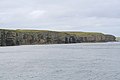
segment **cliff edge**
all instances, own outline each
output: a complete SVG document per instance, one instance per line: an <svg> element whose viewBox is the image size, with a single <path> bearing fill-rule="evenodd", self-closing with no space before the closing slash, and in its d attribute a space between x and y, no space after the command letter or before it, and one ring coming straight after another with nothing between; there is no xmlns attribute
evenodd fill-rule
<svg viewBox="0 0 120 80"><path fill-rule="evenodd" d="M22 45L27 45L42 44L58 44L71 43L75 43L90 42L104 42L115 41L116 39L116 37L112 35L107 35L102 33L98 33L82 32L58 32L54 31L40 30L12 30L0 29L0 46L7 46Z"/></svg>

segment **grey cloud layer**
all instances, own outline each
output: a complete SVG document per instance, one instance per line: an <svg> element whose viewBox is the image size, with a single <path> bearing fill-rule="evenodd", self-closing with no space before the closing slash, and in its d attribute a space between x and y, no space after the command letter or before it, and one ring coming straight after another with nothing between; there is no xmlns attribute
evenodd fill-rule
<svg viewBox="0 0 120 80"><path fill-rule="evenodd" d="M120 0L0 0L0 28L26 28L41 29L60 30L68 30L87 31L97 31L101 32L110 33L118 35L120 35L119 31L117 30L120 30L119 25L120 27Z"/></svg>

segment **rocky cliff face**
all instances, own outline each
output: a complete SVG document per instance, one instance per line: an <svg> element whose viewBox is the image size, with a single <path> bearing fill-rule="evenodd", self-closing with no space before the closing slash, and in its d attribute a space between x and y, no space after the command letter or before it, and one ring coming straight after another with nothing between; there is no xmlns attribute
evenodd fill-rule
<svg viewBox="0 0 120 80"><path fill-rule="evenodd" d="M3 46L7 46L22 45L40 44L55 44L70 43L75 43L90 42L104 42L115 41L115 36L111 35L107 35L100 33L93 33L77 32L63 32L47 31L31 30L0 30L0 45Z"/></svg>

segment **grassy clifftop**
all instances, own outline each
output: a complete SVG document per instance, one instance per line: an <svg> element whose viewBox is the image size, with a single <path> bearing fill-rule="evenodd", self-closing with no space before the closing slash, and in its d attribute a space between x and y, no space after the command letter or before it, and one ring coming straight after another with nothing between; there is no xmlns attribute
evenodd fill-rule
<svg viewBox="0 0 120 80"><path fill-rule="evenodd" d="M44 32L42 33L47 32L58 33L67 34L79 36L86 36L99 35L105 35L103 33L93 32L70 32L68 31L64 32L60 31L62 32L58 31L54 31L44 30L26 30L22 29L24 30L20 29L15 30L5 29L0 29L1 32L2 30L5 31L20 32L23 33L21 32L26 33L40 33Z"/></svg>
<svg viewBox="0 0 120 80"><path fill-rule="evenodd" d="M73 35L71 34L78 36L88 36L101 35L105 35L103 33L91 32L67 32L65 33L69 34Z"/></svg>

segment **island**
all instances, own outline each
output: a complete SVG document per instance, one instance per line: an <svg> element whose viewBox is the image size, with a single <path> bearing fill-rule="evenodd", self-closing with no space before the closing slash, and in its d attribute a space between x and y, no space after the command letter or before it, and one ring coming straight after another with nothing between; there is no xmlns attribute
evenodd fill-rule
<svg viewBox="0 0 120 80"><path fill-rule="evenodd" d="M76 43L94 42L107 42L116 41L116 37L113 35L106 34L94 32L74 32L70 31L72 32L65 31L67 32L63 31L59 32L60 31L56 31L40 30L22 30L18 29L16 30L0 29L0 46L9 46L24 45L28 45L43 44L61 44Z"/></svg>

